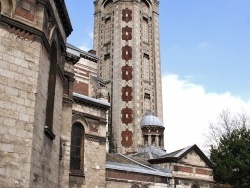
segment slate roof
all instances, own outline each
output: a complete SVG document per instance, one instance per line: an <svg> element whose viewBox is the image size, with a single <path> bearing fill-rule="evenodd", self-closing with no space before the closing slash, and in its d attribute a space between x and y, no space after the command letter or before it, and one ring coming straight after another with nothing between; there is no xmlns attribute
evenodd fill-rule
<svg viewBox="0 0 250 188"><path fill-rule="evenodd" d="M89 53L80 49L77 47L71 44L67 43L66 46L71 49L75 50L81 54L83 56L85 56L92 59L97 61L98 60L100 59L95 55L91 53Z"/></svg>
<svg viewBox="0 0 250 188"><path fill-rule="evenodd" d="M135 172L144 174L148 174L153 175L167 177L172 177L172 173L169 171L165 169L159 168L152 168L148 162L144 161L141 159L136 159L131 156L126 156L122 154L109 154L111 153L107 154L106 163L106 167L107 169L111 169L121 171Z"/></svg>
<svg viewBox="0 0 250 188"><path fill-rule="evenodd" d="M145 160L158 158L166 154L166 151L158 147L152 146L142 146L144 147L139 147L138 149L138 153L132 154L131 156L145 159Z"/></svg>
<svg viewBox="0 0 250 188"><path fill-rule="evenodd" d="M201 151L199 147L195 144L196 145L189 146L185 148L178 150L162 156L158 158L154 159L150 159L149 162L149 163L154 164L158 164L168 162L178 162L180 160L190 152L193 150L199 155L210 168L213 168L214 166L213 162Z"/></svg>
<svg viewBox="0 0 250 188"><path fill-rule="evenodd" d="M110 103L97 99L90 97L80 94L73 92L73 96L74 100L80 101L81 102L90 104L96 106L106 109L109 109L110 107Z"/></svg>

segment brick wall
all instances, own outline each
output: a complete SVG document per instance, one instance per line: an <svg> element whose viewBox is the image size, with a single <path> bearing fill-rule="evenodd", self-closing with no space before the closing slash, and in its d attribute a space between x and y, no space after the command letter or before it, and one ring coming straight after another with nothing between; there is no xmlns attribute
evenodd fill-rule
<svg viewBox="0 0 250 188"><path fill-rule="evenodd" d="M79 81L75 81L73 85L73 92L74 92L84 95L88 96L89 92L89 84Z"/></svg>

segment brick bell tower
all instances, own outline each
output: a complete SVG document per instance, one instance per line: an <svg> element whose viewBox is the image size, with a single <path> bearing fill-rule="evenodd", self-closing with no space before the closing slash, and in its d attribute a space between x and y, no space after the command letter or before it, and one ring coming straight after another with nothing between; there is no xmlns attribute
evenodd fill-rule
<svg viewBox="0 0 250 188"><path fill-rule="evenodd" d="M99 77L105 81L109 89L110 102L112 106L109 119L110 147L111 152L127 153L136 152L138 147L142 145L143 141L140 123L143 115L150 111L162 121L162 96L161 73L159 38L159 16L158 12L159 4L159 0L94 0L95 9L94 18L95 16L94 35L94 48L100 58L98 73Z"/></svg>

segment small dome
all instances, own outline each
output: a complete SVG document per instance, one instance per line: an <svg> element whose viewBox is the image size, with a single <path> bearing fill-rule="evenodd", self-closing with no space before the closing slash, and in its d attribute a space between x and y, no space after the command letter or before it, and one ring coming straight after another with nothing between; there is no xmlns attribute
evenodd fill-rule
<svg viewBox="0 0 250 188"><path fill-rule="evenodd" d="M163 123L159 120L159 118L155 116L150 112L146 113L142 118L141 123L141 127L148 126L159 126L163 127Z"/></svg>

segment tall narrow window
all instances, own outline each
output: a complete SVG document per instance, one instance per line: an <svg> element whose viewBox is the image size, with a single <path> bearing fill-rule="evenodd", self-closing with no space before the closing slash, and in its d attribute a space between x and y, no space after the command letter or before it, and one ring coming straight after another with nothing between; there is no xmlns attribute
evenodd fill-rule
<svg viewBox="0 0 250 188"><path fill-rule="evenodd" d="M52 50L50 60L50 67L49 71L48 88L47 102L46 111L46 118L45 133L51 140L55 138L55 136L53 132L53 120L54 108L55 90L56 84L57 66L57 51L56 44L54 41L52 44Z"/></svg>
<svg viewBox="0 0 250 188"><path fill-rule="evenodd" d="M79 175L83 175L83 170L84 152L84 130L83 125L79 123L75 123L74 125L73 123L71 134L71 142L70 161L70 170L71 174Z"/></svg>

